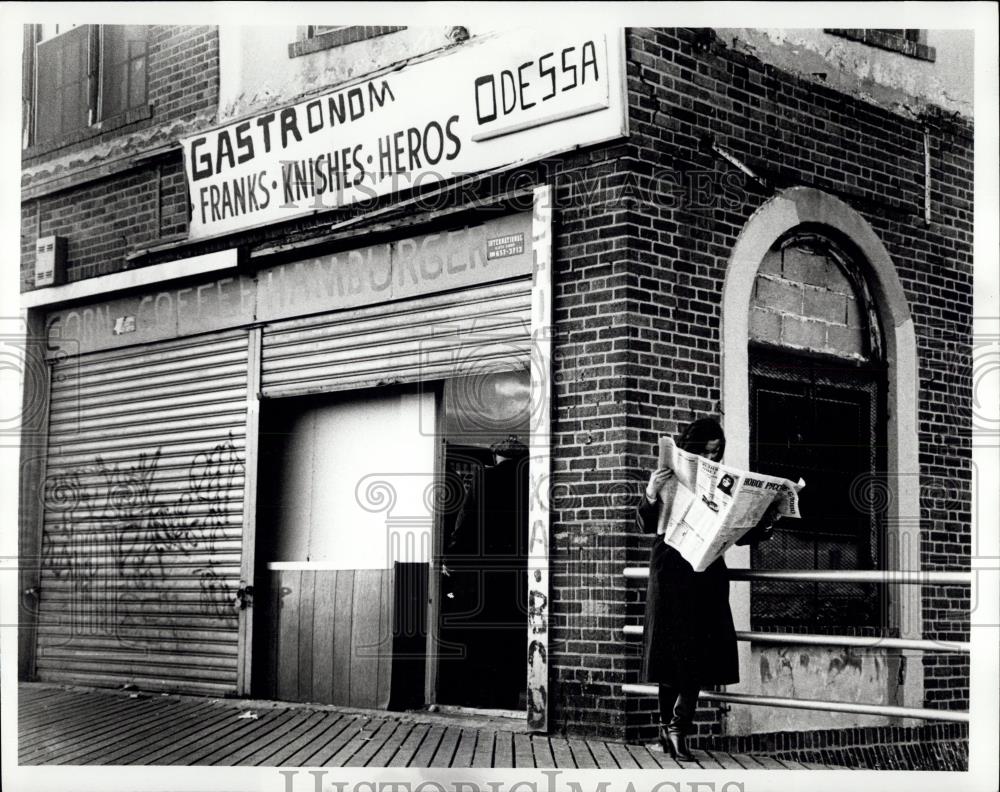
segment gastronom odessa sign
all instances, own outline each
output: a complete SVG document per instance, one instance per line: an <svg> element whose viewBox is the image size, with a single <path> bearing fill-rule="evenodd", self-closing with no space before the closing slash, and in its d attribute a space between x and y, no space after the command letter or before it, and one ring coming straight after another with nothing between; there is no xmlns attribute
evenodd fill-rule
<svg viewBox="0 0 1000 792"><path fill-rule="evenodd" d="M190 237L201 238L284 220L471 173L475 173L625 135L621 31L581 31L552 34L539 30L519 30L478 38L401 69L384 73L289 107L276 109L182 140L191 207Z"/></svg>

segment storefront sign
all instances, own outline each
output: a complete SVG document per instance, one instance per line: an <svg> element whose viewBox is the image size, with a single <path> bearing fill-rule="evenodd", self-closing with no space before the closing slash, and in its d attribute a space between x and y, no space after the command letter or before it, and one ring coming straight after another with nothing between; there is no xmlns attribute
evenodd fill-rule
<svg viewBox="0 0 1000 792"><path fill-rule="evenodd" d="M532 253L514 240L523 239L531 227L531 214L524 213L495 218L486 223L407 238L391 242L274 265L253 273L231 275L113 299L102 303L53 311L47 321L50 357L65 352L76 354L240 326L421 296L531 274ZM504 256L491 255L497 240L504 240Z"/></svg>
<svg viewBox="0 0 1000 792"><path fill-rule="evenodd" d="M433 58L309 100L182 140L191 207L190 237L200 238L279 221L521 161L527 161L625 134L621 31L550 32L539 30L517 30L473 40Z"/></svg>

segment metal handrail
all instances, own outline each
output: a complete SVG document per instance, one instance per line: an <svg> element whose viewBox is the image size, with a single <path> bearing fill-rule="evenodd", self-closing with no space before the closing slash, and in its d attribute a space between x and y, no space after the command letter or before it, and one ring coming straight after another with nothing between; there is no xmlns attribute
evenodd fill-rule
<svg viewBox="0 0 1000 792"><path fill-rule="evenodd" d="M914 585L972 585L972 573L960 571L837 570L771 570L727 569L729 580L738 581L770 580L800 582L874 583ZM795 699L740 693L700 691L699 698L748 705L873 715L966 723L970 723L970 714L966 712L807 699ZM873 646L930 651L970 652L970 644L959 642L948 644L925 640L848 636L828 636L808 634L787 634L740 631L736 633L738 640L783 644L807 644L837 646ZM654 696L658 693L658 686L651 684L622 684L622 692ZM647 567L629 567L624 569L624 576L629 579L647 579L650 572ZM628 635L642 634L643 628L637 625L625 625L624 632Z"/></svg>
<svg viewBox="0 0 1000 792"><path fill-rule="evenodd" d="M940 641L872 636L867 637L859 636L772 633L748 631L736 631L736 640L788 645L814 645L836 647L846 646L868 648L904 649L956 653L969 653L971 644L963 642L944 642ZM643 625L627 625L622 629L626 635L643 635Z"/></svg>
<svg viewBox="0 0 1000 792"><path fill-rule="evenodd" d="M728 569L728 578L732 581L758 581L765 580L795 582L872 583L887 583L917 585L972 585L972 572L958 571L909 571L887 570L772 570ZM623 575L629 579L648 579L648 567L626 567Z"/></svg>
<svg viewBox="0 0 1000 792"><path fill-rule="evenodd" d="M852 702L815 700L811 699L796 699L702 690L699 694L699 699L713 700L740 704L797 709L801 709L919 719L969 723L970 717L968 712L913 708L885 705L860 704ZM659 690L654 684L622 684L623 692L655 696Z"/></svg>

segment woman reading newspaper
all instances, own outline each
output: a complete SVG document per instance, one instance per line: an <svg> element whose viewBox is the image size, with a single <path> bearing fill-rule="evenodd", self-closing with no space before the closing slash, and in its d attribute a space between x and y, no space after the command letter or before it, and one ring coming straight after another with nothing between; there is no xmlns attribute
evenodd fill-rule
<svg viewBox="0 0 1000 792"><path fill-rule="evenodd" d="M702 572L695 572L689 563L658 534L652 544L644 624L644 653L642 675L646 682L658 684L660 721L659 740L664 751L677 759L692 761L684 738L690 730L700 688L739 682L737 646L729 599L727 568L721 556ZM676 479L671 468L658 468L650 476L643 499L637 510L637 524L644 533L656 533L661 508L669 508L676 491ZM721 462L725 448L725 437L720 425L714 419L704 418L690 423L676 440L679 448L715 462ZM750 544L769 538L778 508L772 504L756 527L750 530L737 544Z"/></svg>

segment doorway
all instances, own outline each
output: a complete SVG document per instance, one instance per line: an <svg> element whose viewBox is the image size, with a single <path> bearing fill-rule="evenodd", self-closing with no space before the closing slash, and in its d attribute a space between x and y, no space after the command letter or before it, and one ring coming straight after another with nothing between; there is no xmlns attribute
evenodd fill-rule
<svg viewBox="0 0 1000 792"><path fill-rule="evenodd" d="M441 516L442 543L436 568L439 575L438 639L435 696L436 703L478 709L525 710L527 705L527 604L529 373L523 370L495 373L475 378L449 380L444 386L442 434L444 474L453 488L462 493L456 507Z"/></svg>
<svg viewBox="0 0 1000 792"><path fill-rule="evenodd" d="M434 518L427 494L435 482L435 431L436 393L411 387L359 390L336 394L264 401L261 412L255 588L252 694L258 697L380 709L422 704L426 637L426 585Z"/></svg>

